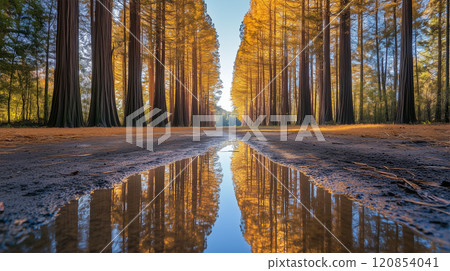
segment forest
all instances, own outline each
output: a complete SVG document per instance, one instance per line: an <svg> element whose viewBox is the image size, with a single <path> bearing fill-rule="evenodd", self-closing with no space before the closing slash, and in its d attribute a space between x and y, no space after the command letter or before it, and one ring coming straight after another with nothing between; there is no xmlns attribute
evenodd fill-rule
<svg viewBox="0 0 450 271"><path fill-rule="evenodd" d="M42 124L59 127L99 126L105 127L120 126L126 116L146 104L173 113L171 121L175 126L189 126L192 114L212 114L216 102L220 94L219 61L217 34L203 0L163 1L138 0L124 1L103 0L39 1L16 0L12 1L1 1L0 8L1 41L0 46L0 123Z"/></svg>
<svg viewBox="0 0 450 271"><path fill-rule="evenodd" d="M66 258L50 259L41 256L18 263L8 253L135 253L180 253L176 255L149 256L143 261L92 261L89 267L108 270L147 267L164 270L209 270L219 261L219 270L252 270L273 260L273 254L244 257L235 257L237 253L357 253L358 264L380 259L407 261L405 269L450 270L450 232L450 140L450 48L450 0L41 0L0 0L0 261L5 270L20 267L33 271L42 258L44 270L67 268ZM179 254L210 252L205 260ZM367 253L405 253L382 259ZM78 255L71 260L85 263ZM276 255L277 261L286 255Z"/></svg>
<svg viewBox="0 0 450 271"><path fill-rule="evenodd" d="M190 126L192 115L212 115L221 92L218 36L203 0L164 1L160 0L125 0L35 1L2 1L0 23L1 27L0 60L0 123L42 124L61 127L100 126L121 126L125 117L147 103L151 106L173 114L170 121L173 126ZM407 0L403 1L363 0L346 1L318 0L299 1L291 0L251 0L250 8L241 25L241 44L236 57L233 83L231 93L236 113L240 116L249 114L253 120L259 115L296 115L299 124L306 115L313 115L322 123L424 123L449 121L449 23L448 0ZM266 117L265 125L271 124Z"/></svg>
<svg viewBox="0 0 450 271"><path fill-rule="evenodd" d="M424 123L449 121L449 2L442 0L407 0L403 1L367 0L348 1L316 0L299 1L291 0L253 0L241 26L241 45L236 59L232 92L232 100L239 113L249 115L254 119L260 115L297 115L300 124L305 115L314 115L322 124L331 123L349 124L354 123ZM270 124L267 117L265 125Z"/></svg>

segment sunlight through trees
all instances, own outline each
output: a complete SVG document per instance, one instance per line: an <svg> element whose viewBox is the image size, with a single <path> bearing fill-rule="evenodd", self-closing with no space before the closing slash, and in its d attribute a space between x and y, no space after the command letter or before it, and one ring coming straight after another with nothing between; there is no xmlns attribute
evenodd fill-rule
<svg viewBox="0 0 450 271"><path fill-rule="evenodd" d="M241 44L236 60L232 92L232 99L239 115L250 115L253 120L260 114L271 115L291 113L297 115L297 124L301 123L305 115L312 114L323 124L333 122L344 124L373 122L380 123L396 121L402 123L447 121L448 117L442 117L448 110L448 102L444 95L442 61L448 62L448 56L442 57L444 38L444 1L439 0L397 1L378 0L344 1L314 0L302 1L280 0L252 0L250 9L244 19L241 29Z"/></svg>

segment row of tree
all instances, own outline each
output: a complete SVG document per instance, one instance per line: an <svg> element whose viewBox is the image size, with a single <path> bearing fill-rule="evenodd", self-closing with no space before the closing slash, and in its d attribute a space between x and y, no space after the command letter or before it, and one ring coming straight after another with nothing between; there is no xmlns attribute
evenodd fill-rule
<svg viewBox="0 0 450 271"><path fill-rule="evenodd" d="M164 125L169 121L178 126L190 126L192 114L213 114L215 102L220 94L221 82L219 78L219 45L216 32L203 0L182 0L174 1L152 0L57 0L35 1L15 0L0 3L1 14L0 73L0 122L28 121L46 123L50 126L64 127L97 126L119 126L124 117L132 113L147 103L153 108L160 108L162 113L169 111L173 116L160 125Z"/></svg>
<svg viewBox="0 0 450 271"><path fill-rule="evenodd" d="M354 1L312 0L299 1L291 0L252 0L250 9L241 26L241 45L236 59L232 92L232 99L238 113L249 115L254 119L260 115L297 115L297 123L301 123L306 115L314 115L322 124L333 122L345 124L371 122L391 122L410 123L418 121L449 121L449 23L448 0L393 0L358 0ZM265 124L269 124L268 117Z"/></svg>

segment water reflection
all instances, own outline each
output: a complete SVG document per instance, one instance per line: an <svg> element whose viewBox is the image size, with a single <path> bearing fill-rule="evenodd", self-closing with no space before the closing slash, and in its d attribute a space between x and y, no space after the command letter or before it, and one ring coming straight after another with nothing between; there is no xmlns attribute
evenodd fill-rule
<svg viewBox="0 0 450 271"><path fill-rule="evenodd" d="M395 223L372 210L362 207L343 196L331 194L327 191L314 185L307 177L296 170L281 166L256 152L243 142L226 148L219 152L211 151L199 157L180 161L132 176L113 189L95 191L63 207L54 221L17 241L15 245L9 247L8 252L103 252L243 252L247 251L258 252L346 252L342 244L337 241L336 237L353 252L425 252L448 251L448 247L441 247L402 225ZM323 225L314 218L311 213L321 221Z"/></svg>
<svg viewBox="0 0 450 271"><path fill-rule="evenodd" d="M247 144L240 143L232 159L232 170L234 178L236 195L243 219L244 236L254 252L346 252L345 248L304 208L307 207L351 252L433 252L439 250L435 244L416 234L408 228L393 222L387 219L376 212L360 206L341 195L334 195L310 182L308 178L299 171L279 165L251 149ZM289 193L287 189L291 190L293 195ZM296 198L302 202L304 207L300 203Z"/></svg>
<svg viewBox="0 0 450 271"><path fill-rule="evenodd" d="M124 183L109 190L98 190L67 205L61 209L56 220L30 236L19 245L12 247L9 252L100 252L107 246L104 252L203 252L206 246L206 238L210 233L218 212L218 201L220 180L218 172L214 168L215 160L213 151L193 159L186 159L127 178Z"/></svg>

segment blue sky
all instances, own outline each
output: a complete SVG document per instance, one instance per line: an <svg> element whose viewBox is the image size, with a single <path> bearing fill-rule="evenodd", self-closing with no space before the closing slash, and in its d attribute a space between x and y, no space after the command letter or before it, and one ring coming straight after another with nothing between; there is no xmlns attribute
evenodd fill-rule
<svg viewBox="0 0 450 271"><path fill-rule="evenodd" d="M232 111L232 104L230 95L235 57L240 45L239 29L245 15L249 8L250 0L205 0L207 7L207 12L211 17L219 36L220 49L221 78L223 82L223 93L219 103L221 107L229 111Z"/></svg>

